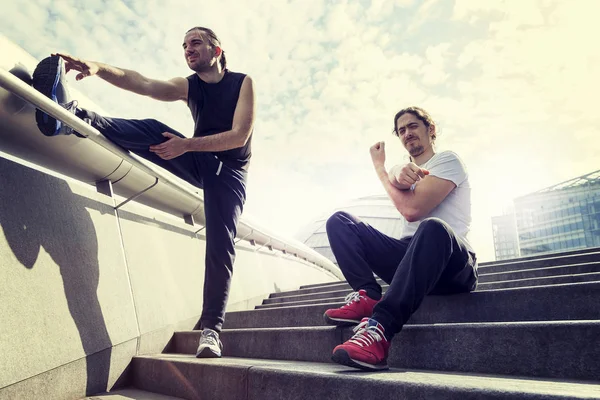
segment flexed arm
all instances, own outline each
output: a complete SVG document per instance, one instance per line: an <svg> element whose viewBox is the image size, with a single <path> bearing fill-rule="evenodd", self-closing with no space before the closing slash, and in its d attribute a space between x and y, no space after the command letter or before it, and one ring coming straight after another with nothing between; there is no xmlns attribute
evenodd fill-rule
<svg viewBox="0 0 600 400"><path fill-rule="evenodd" d="M370 148L370 152L373 164L377 175L392 202L396 208L408 222L418 221L426 216L445 199L448 195L457 185L449 180L443 179L423 173L424 177L415 181L415 190L410 190L400 189L395 186L390 179L389 173L385 169L385 142L378 142ZM406 185L411 181L409 180L403 185Z"/></svg>
<svg viewBox="0 0 600 400"><path fill-rule="evenodd" d="M122 89L163 101L176 101L178 100L187 101L188 89L188 81L184 78L178 77L167 81L148 78L135 71L121 68L98 62L93 61L83 60L66 54L58 53L53 55L61 56L65 61L66 73L72 70L80 72L76 76L76 80L80 80L86 77L95 75L112 84Z"/></svg>
<svg viewBox="0 0 600 400"><path fill-rule="evenodd" d="M401 190L407 190L411 189L412 185L424 178L429 174L428 170L422 168L411 162L404 165L397 165L391 168L388 174L390 182L393 186Z"/></svg>

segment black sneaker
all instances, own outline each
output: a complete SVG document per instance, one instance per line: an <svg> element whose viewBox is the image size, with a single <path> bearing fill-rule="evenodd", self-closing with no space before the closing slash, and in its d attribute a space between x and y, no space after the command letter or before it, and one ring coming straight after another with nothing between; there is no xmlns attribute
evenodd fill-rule
<svg viewBox="0 0 600 400"><path fill-rule="evenodd" d="M52 56L46 58L39 63L33 74L33 87L47 97L65 108L69 111L75 113L76 109L77 103L71 100L66 83L66 76L64 60L59 56ZM47 136L66 135L74 133L73 129L38 109L36 112L36 120L38 127L43 134Z"/></svg>

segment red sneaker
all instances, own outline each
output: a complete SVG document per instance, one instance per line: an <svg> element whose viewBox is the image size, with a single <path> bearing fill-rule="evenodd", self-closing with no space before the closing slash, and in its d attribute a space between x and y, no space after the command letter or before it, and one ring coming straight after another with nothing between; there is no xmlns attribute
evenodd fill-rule
<svg viewBox="0 0 600 400"><path fill-rule="evenodd" d="M324 314L324 318L326 323L339 326L344 325L351 325L360 323L364 317L369 317L372 315L374 306L379 302L367 296L366 291L361 289L357 292L350 293L345 299L346 304L340 308L334 309L328 309Z"/></svg>
<svg viewBox="0 0 600 400"><path fill-rule="evenodd" d="M333 352L332 360L337 363L348 366L365 370L381 370L388 369L387 360L390 344L384 334L384 329L375 319L364 318L359 325L354 328L355 335L343 344L336 346Z"/></svg>

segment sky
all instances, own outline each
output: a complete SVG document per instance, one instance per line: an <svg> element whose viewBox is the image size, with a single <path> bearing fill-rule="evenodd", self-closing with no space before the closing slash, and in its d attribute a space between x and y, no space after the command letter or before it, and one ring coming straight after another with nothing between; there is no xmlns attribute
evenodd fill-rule
<svg viewBox="0 0 600 400"><path fill-rule="evenodd" d="M306 0L293 1L275 0L170 1L148 0L30 0L26 2L5 2L0 17L0 33L40 60L56 50L134 70L152 78L163 79L190 75L181 46L185 31L194 26L209 26L220 37L231 70L246 73L254 79L257 98L257 115L245 213L275 231L291 237L313 220L356 197L385 193L370 162L369 147L380 140L386 141L387 167L408 162L401 143L391 134L394 114L405 106L418 105L429 111L439 127L436 151L453 150L466 162L472 187L473 221L470 238L480 261L494 260L491 217L502 213L515 197L600 169L600 113L597 109L597 97L600 92L600 48L594 38L600 37L600 0L364 0L342 1ZM94 77L76 83L73 76L69 81L109 115L130 118L156 118L189 137L194 129L185 103L162 103L122 91Z"/></svg>

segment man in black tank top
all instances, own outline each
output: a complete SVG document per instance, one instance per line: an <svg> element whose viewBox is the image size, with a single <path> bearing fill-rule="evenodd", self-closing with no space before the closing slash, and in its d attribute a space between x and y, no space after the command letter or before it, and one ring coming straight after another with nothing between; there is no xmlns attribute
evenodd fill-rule
<svg viewBox="0 0 600 400"><path fill-rule="evenodd" d="M186 78L175 78L168 81L149 79L136 72L100 63L83 60L59 53L41 61L34 73L34 87L79 117L87 121L110 140L166 169L197 187L204 189L204 203L206 222L206 252L203 309L199 325L203 329L196 357L220 357L222 349L219 334L223 323L235 256L234 239L246 196L246 181L251 152L251 141L255 112L253 79L243 74L229 71L226 67L226 59L219 40L212 30L202 27L194 27L185 34L183 49L187 64L194 73ZM79 108L75 101L69 103L68 94L63 79L68 70L78 70L77 80L95 75L120 88L163 101L185 101L190 109L195 125L194 138L187 138L160 122L152 119L136 120L103 117L91 111ZM51 117L38 110L36 116L38 126L45 135L78 134Z"/></svg>

